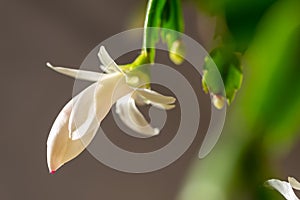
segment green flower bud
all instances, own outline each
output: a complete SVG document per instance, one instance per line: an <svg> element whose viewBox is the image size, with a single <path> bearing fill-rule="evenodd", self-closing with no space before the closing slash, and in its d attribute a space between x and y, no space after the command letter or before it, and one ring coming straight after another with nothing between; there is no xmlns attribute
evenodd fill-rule
<svg viewBox="0 0 300 200"><path fill-rule="evenodd" d="M180 65L184 61L185 51L185 46L183 42L181 41L183 40L176 40L172 45L170 49L169 56L172 62L176 64L176 65Z"/></svg>

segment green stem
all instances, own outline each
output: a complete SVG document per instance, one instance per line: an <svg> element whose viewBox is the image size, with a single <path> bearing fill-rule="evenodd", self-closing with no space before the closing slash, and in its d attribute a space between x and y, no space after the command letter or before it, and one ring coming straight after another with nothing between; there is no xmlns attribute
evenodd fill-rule
<svg viewBox="0 0 300 200"><path fill-rule="evenodd" d="M176 32L183 32L184 28L183 18L181 4L181 0L149 0L148 3L145 21L144 26L143 51L146 52L149 57L150 62L154 62L155 56L155 45L159 42L160 38L160 32L163 41L167 43L169 51L176 40L180 40L180 35Z"/></svg>
<svg viewBox="0 0 300 200"><path fill-rule="evenodd" d="M149 0L148 2L145 20L144 25L143 46L143 51L148 55L150 62L154 62L155 56L155 46L156 44L159 40L159 29L155 29L160 27L161 23L161 18L166 0Z"/></svg>

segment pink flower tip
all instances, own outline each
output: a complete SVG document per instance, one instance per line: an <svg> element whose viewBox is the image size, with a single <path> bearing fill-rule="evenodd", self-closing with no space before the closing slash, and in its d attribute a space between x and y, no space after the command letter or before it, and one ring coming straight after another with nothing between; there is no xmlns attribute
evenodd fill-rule
<svg viewBox="0 0 300 200"><path fill-rule="evenodd" d="M50 174L53 174L57 171L51 171Z"/></svg>

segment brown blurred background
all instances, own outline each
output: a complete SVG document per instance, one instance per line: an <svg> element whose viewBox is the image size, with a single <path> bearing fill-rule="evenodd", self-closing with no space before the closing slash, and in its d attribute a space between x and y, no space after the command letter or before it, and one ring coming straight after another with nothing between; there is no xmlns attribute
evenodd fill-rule
<svg viewBox="0 0 300 200"><path fill-rule="evenodd" d="M147 1L132 0L120 1L122 0L52 1L7 0L1 2L0 14L1 36L0 62L1 66L1 116L0 152L1 158L0 199L42 199L46 200L61 199L70 199L74 200L85 199L113 199L134 200L138 199L149 200L165 200L174 199L181 186L191 161L196 158L202 139L201 133L207 129L207 118L202 125L197 138L191 147L181 158L171 165L161 170L145 174L131 174L119 172L109 168L98 162L87 152L82 153L79 157L65 166L54 175L49 175L46 163L46 140L53 121L61 108L72 96L73 80L53 72L45 67L46 61L69 66L79 66L87 54L98 44L103 40L117 33L133 27L142 26ZM196 12L191 5L185 4L186 33L204 45L208 44L211 37L211 25L203 21L200 35L197 28L201 19L197 20ZM151 140L143 141L118 134L116 128L110 124L111 116L104 123L104 127L112 132L111 139L125 147L128 142L131 146L136 144L138 148L144 145L160 146L168 142L172 135L165 134ZM298 155L292 155L284 160L283 169L291 173L296 173L299 165L291 161ZM209 104L208 98L200 91L198 96L202 96L201 117L208 112ZM199 78L185 68L185 75L191 77L191 82L196 83ZM182 67L179 71L183 71Z"/></svg>

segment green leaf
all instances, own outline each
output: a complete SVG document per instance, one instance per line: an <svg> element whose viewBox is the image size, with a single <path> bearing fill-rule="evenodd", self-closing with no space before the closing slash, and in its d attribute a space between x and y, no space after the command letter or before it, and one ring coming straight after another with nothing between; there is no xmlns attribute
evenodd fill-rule
<svg viewBox="0 0 300 200"><path fill-rule="evenodd" d="M224 47L220 47L213 50L210 54L210 57L205 58L204 73L202 81L203 90L208 93L208 91L215 95L220 95L226 98L229 105L234 98L236 93L241 87L243 77L240 59L237 54L229 50ZM224 94L223 89L223 83L224 83L226 94ZM222 79L221 81L219 77L220 72Z"/></svg>

